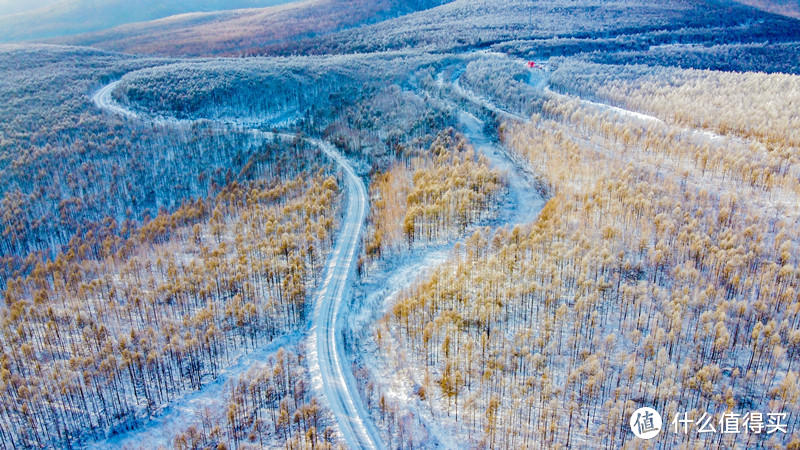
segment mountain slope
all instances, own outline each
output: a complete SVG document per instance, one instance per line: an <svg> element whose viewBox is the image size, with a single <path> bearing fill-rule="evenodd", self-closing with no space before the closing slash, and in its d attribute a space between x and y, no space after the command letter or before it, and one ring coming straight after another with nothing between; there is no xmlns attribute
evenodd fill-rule
<svg viewBox="0 0 800 450"><path fill-rule="evenodd" d="M371 23L442 4L442 0L420 0L404 1L396 0L358 1L335 0L307 0L273 7L178 15L158 20L127 25L96 33L82 35L59 41L68 44L93 46L104 49L133 53L178 56L245 55L265 46L277 44L298 38L316 36L367 23Z"/></svg>
<svg viewBox="0 0 800 450"><path fill-rule="evenodd" d="M13 4L0 4L0 41L7 42L51 38L95 31L130 23L156 19L178 14L194 12L207 12L238 8L266 7L286 3L293 0L184 0L165 2L154 0L139 0L135 2L126 2L122 0L62 0L54 2L39 1L26 8Z"/></svg>
<svg viewBox="0 0 800 450"><path fill-rule="evenodd" d="M737 0L740 3L748 5L770 12L796 18L800 18L800 0Z"/></svg>
<svg viewBox="0 0 800 450"><path fill-rule="evenodd" d="M457 0L434 9L413 14L361 28L344 31L320 38L311 39L293 48L292 52L333 53L363 52L419 47L435 51L445 51L476 46L487 46L498 42L528 39L543 39L557 37L594 38L607 37L657 30L667 30L685 27L701 27L712 21L723 22L728 8L720 8L717 2L693 2L678 0L654 3L631 0L591 0L580 2L560 0L511 0L502 2L487 0ZM716 10L724 17L706 17Z"/></svg>

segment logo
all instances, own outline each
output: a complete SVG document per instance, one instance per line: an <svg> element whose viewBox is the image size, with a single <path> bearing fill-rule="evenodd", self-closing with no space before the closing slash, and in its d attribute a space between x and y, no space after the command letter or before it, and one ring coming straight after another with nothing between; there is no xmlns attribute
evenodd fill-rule
<svg viewBox="0 0 800 450"><path fill-rule="evenodd" d="M632 415L630 419L630 425L632 430L636 437L645 440L651 439L657 436L661 430L662 426L662 419L659 413L651 407L643 407L636 410Z"/></svg>

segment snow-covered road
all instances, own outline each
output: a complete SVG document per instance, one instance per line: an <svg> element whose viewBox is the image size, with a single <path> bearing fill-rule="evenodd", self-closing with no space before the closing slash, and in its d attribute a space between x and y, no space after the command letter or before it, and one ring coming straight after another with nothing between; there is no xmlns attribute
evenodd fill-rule
<svg viewBox="0 0 800 450"><path fill-rule="evenodd" d="M312 347L317 367L312 368L312 373L319 376L323 391L330 407L336 418L342 434L350 448L382 448L381 438L359 396L355 380L349 367L343 367L350 362L345 353L341 330L342 319L340 313L344 300L350 298L356 261L367 210L368 197L364 183L344 157L337 153L329 143L317 140L311 140L334 158L344 172L348 204L347 212L335 248L329 259L324 280L316 299L313 322L314 336Z"/></svg>
<svg viewBox="0 0 800 450"><path fill-rule="evenodd" d="M124 107L115 101L112 96L112 93L119 84L121 80L117 80L106 85L99 89L92 97L92 99L95 105L102 110L131 119L135 119L138 118L138 114Z"/></svg>
<svg viewBox="0 0 800 450"><path fill-rule="evenodd" d="M334 248L327 261L324 280L315 295L315 308L311 325L310 353L313 358L312 373L315 377L315 383L320 390L334 415L343 438L350 448L384 448L380 436L364 406L358 393L349 363L344 351L340 326L342 307L349 299L361 237L367 212L368 198L364 182L356 173L349 161L329 143L318 139L307 138L307 142L318 147L332 159L343 172L347 202L347 211ZM144 445L154 437L164 440L172 430L165 429L184 422L185 416L193 415L195 409L212 400L218 400L220 389L209 389L207 384L202 390L191 394L179 401L184 407L172 407L168 416L152 420L136 432L126 435L125 441L133 444ZM130 119L136 119L164 125L190 123L184 120L145 117L115 101L111 94L120 82L115 81L101 88L91 97L96 106L104 111ZM225 371L225 379L232 379L249 368L249 364L239 363ZM113 438L97 445L117 447L120 441ZM276 134L279 138L294 139L294 134ZM273 137L273 133L251 130L266 137ZM217 380L210 385L220 387L222 383ZM238 125L221 121L227 125ZM267 354L260 351L255 354Z"/></svg>

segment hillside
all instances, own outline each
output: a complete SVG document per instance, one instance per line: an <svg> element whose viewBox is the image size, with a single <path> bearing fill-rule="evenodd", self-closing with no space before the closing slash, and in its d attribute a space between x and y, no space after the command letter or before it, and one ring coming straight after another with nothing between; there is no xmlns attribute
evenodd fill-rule
<svg viewBox="0 0 800 450"><path fill-rule="evenodd" d="M669 70L634 66L604 67L568 62L559 65L550 81L554 88L618 104L620 108L546 90L530 120L506 120L500 129L504 143L533 169L551 197L535 223L475 233L439 266L396 295L374 338L394 368L418 385L417 392L461 446L498 448L536 445L595 448L591 442L605 442L609 449L637 445L626 422L640 404L652 405L668 417L719 416L731 410L778 411L797 418L798 301L798 169L795 114L800 76ZM786 444L786 434L711 435L662 432L654 443L655 448L675 448L685 444L739 448ZM509 70L497 62L494 70ZM402 415L406 402L394 411ZM378 388L378 395L393 395Z"/></svg>
<svg viewBox="0 0 800 450"><path fill-rule="evenodd" d="M6 42L41 39L91 32L129 23L156 19L183 13L216 11L237 8L246 8L263 7L286 3L293 0L235 0L231 1L211 0L185 0L165 2L150 0L131 2L119 0L59 0L46 2L34 2L26 7L8 2L0 4L0 42Z"/></svg>
<svg viewBox="0 0 800 450"><path fill-rule="evenodd" d="M556 36L563 38L597 39L660 30L674 31L683 28L705 28L716 25L729 25L740 20L739 16L744 8L734 8L714 2L701 4L680 0L654 3L629 0L572 2L563 0L549 0L533 2L518 0L506 2L457 0L433 9L368 26L339 33L309 41L303 50L313 52L359 52L406 48L422 48L441 51L483 47L506 41L535 40L545 41ZM718 17L707 13L714 10L727 13Z"/></svg>
<svg viewBox="0 0 800 450"><path fill-rule="evenodd" d="M794 0L739 0L741 3L756 7L773 13L780 14L796 18L800 18L800 1Z"/></svg>
<svg viewBox="0 0 800 450"><path fill-rule="evenodd" d="M765 12L749 6L726 1L693 2L680 0L664 2L644 2L633 0L571 2L562 0L494 2L457 0L435 8L366 26L293 42L262 45L259 54L312 54L366 52L419 49L442 53L485 49L528 59L544 59L554 56L578 56L596 61L623 64L630 62L704 69L797 72L800 36L800 21Z"/></svg>
<svg viewBox="0 0 800 450"><path fill-rule="evenodd" d="M366 1L324 0L307 0L280 6L251 9L234 9L212 13L197 13L174 16L150 22L138 23L58 41L74 45L87 45L105 49L129 53L178 56L241 55L256 53L255 49L286 42L299 38L319 35L367 23L371 23L440 4L442 0L416 0L410 1L388 0Z"/></svg>

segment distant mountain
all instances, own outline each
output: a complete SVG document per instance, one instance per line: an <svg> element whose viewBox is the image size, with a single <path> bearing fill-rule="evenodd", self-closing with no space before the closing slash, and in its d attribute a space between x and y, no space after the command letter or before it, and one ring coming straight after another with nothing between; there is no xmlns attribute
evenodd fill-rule
<svg viewBox="0 0 800 450"><path fill-rule="evenodd" d="M307 0L270 7L184 14L147 22L129 24L102 31L53 40L55 43L98 47L102 49L129 53L170 56L234 56L259 54L265 47L279 45L301 38L320 36L366 24L373 23L441 5L447 2L442 0Z"/></svg>
<svg viewBox="0 0 800 450"><path fill-rule="evenodd" d="M737 0L741 3L756 7L769 12L775 13L797 18L800 18L800 0Z"/></svg>
<svg viewBox="0 0 800 450"><path fill-rule="evenodd" d="M8 42L41 39L78 34L105 29L129 23L151 20L184 13L217 11L238 8L250 8L271 6L288 3L293 0L173 0L167 1L153 0L34 0L23 2L11 0L0 0L0 41Z"/></svg>

